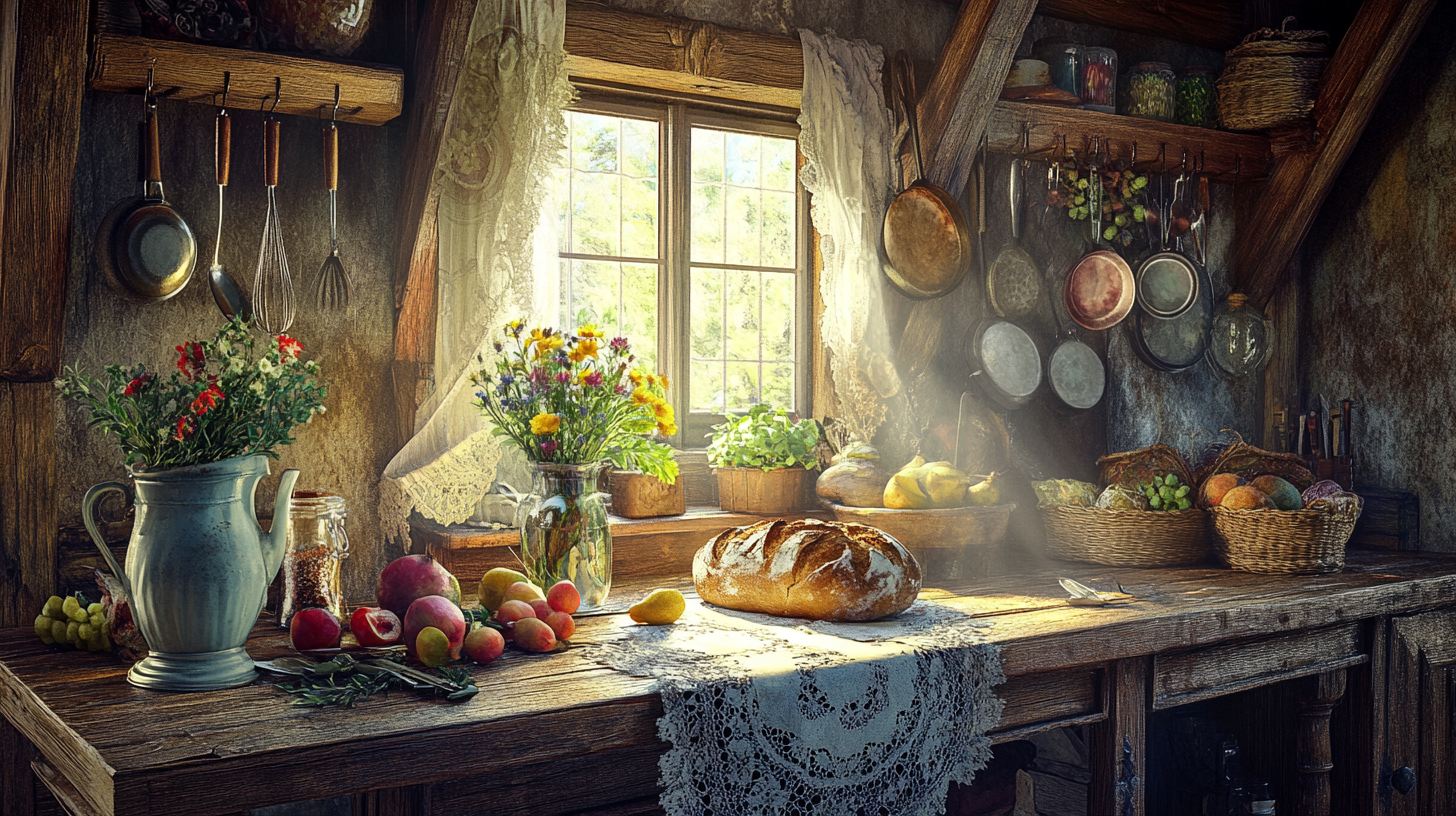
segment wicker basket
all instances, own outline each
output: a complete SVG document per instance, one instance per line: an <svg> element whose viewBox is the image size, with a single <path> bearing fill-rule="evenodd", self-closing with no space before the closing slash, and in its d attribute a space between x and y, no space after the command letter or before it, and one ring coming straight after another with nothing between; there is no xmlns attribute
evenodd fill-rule
<svg viewBox="0 0 1456 816"><path fill-rule="evenodd" d="M1125 567L1152 567L1196 564L1206 560L1210 553L1211 536L1207 513L1197 509L1174 512L1158 512L1138 510L1117 510L1068 506L1046 506L1040 508L1046 532L1046 553L1053 558Z"/></svg>
<svg viewBox="0 0 1456 816"><path fill-rule="evenodd" d="M1215 534L1215 547L1220 560L1233 569L1246 572L1276 574L1314 574L1340 572L1344 567L1346 544L1352 535L1360 511L1354 507L1341 510L1238 510L1216 507L1211 509Z"/></svg>
<svg viewBox="0 0 1456 816"><path fill-rule="evenodd" d="M1281 30L1263 29L1246 37L1243 43L1226 53L1224 71L1216 82L1220 120L1224 128L1243 131L1262 130L1288 124L1306 117L1312 112L1317 94L1319 81L1325 67L1328 33L1320 31L1291 31L1287 28L1294 18L1286 18Z"/></svg>

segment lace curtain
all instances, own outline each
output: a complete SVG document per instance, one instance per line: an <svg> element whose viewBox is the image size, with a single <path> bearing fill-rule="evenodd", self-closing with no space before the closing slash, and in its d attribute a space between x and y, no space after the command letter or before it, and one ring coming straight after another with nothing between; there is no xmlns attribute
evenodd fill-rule
<svg viewBox="0 0 1456 816"><path fill-rule="evenodd" d="M800 29L804 66L799 145L805 159L799 178L813 197L811 219L819 235L823 265L819 286L824 308L819 330L830 353L831 375L840 405L839 416L856 440L869 442L886 417L884 398L899 390L898 379L888 358L890 348L882 298L879 246L884 212L895 192L892 177L892 129L881 84L882 49L862 41L849 41Z"/></svg>
<svg viewBox="0 0 1456 816"><path fill-rule="evenodd" d="M457 88L451 124L434 178L439 194L438 309L435 350L435 389L417 411L415 435L386 467L381 490L386 534L408 545L408 516L412 508L443 524L465 521L494 479L503 450L476 407L468 375L490 363L496 331L508 320L523 315L544 323L554 317L559 273L548 195L551 171L565 142L564 107L572 101L563 48L566 0L484 0L477 7L469 35L471 43Z"/></svg>

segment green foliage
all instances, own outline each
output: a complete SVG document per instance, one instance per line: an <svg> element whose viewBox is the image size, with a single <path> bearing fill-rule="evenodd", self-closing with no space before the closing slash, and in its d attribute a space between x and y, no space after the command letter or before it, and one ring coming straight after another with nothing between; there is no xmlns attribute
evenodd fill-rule
<svg viewBox="0 0 1456 816"><path fill-rule="evenodd" d="M262 454L276 458L275 447L293 443L292 428L323 412L327 389L319 377L318 362L301 360L302 344L284 334L267 339L260 352L245 323L236 319L223 326L212 340L179 344L176 369L165 378L141 366L108 365L104 382L70 366L57 384L65 397L84 403L90 414L88 425L116 438L129 467L150 471L214 462L243 455Z"/></svg>
<svg viewBox="0 0 1456 816"><path fill-rule="evenodd" d="M791 419L787 410L760 404L752 406L744 415L727 414L724 424L714 426L707 452L710 465L717 467L741 467L768 470L799 466L817 470L819 464L813 450L820 437L818 423L811 419L796 421Z"/></svg>
<svg viewBox="0 0 1456 816"><path fill-rule="evenodd" d="M1170 512L1190 509L1192 505L1190 486L1180 484L1176 474L1168 474L1164 476L1155 476L1151 484L1145 483L1140 485L1139 490L1148 498L1151 510Z"/></svg>

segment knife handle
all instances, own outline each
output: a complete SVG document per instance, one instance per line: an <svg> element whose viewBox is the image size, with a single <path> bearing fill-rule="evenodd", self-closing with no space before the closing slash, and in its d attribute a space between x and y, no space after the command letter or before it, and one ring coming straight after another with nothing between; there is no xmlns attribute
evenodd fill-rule
<svg viewBox="0 0 1456 816"><path fill-rule="evenodd" d="M1319 440L1318 411L1311 411L1306 417L1306 427L1309 439L1309 451L1312 459L1318 460L1319 456Z"/></svg>

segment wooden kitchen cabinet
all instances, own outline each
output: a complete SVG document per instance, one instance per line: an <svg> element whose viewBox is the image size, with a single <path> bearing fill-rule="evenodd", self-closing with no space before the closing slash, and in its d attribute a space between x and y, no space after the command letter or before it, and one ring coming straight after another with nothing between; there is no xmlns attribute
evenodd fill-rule
<svg viewBox="0 0 1456 816"><path fill-rule="evenodd" d="M1456 714L1456 609L1445 609L1391 619L1389 630L1387 705L1387 743L1378 792L1389 816L1442 816L1456 813Z"/></svg>

